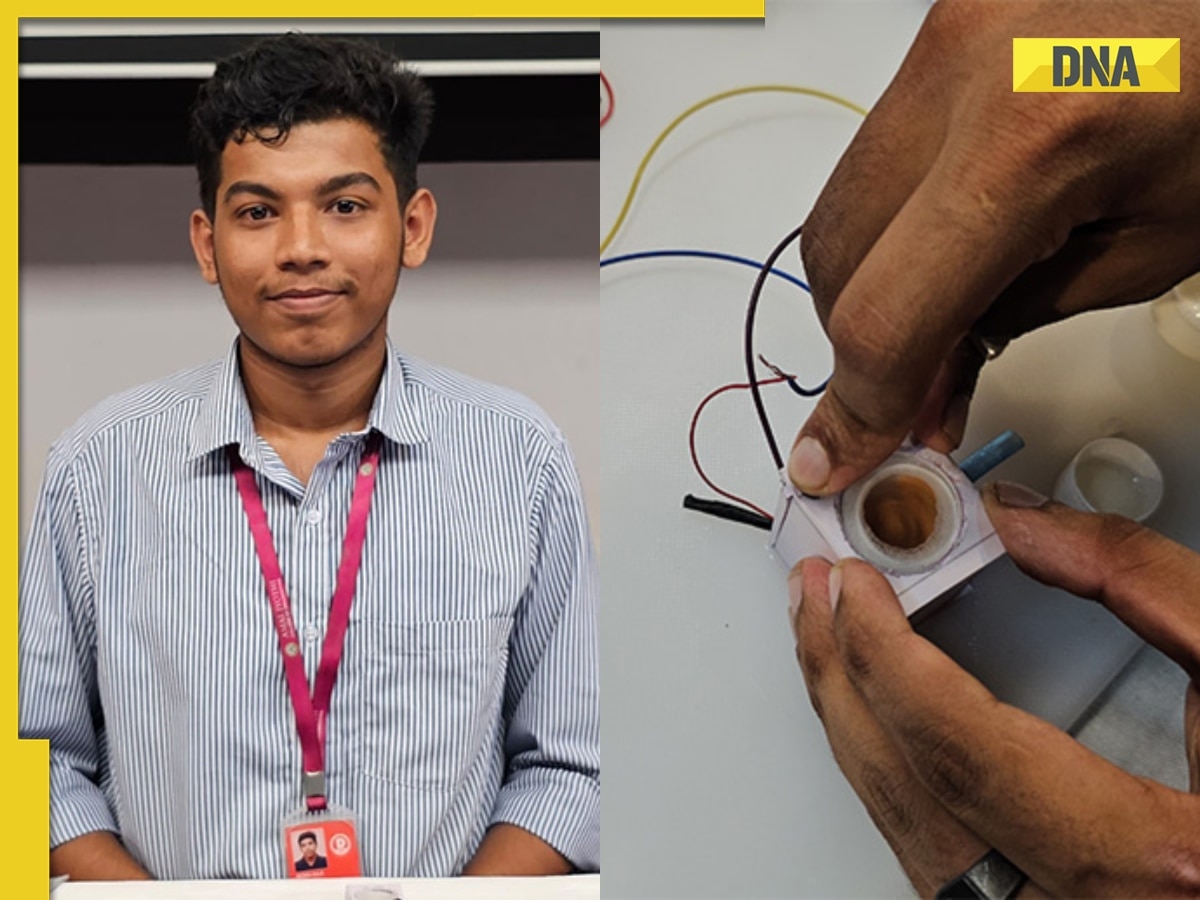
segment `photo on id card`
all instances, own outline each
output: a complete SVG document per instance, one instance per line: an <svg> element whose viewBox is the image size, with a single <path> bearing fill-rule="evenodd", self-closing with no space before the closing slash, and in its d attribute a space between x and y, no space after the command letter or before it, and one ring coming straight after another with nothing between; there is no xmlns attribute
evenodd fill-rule
<svg viewBox="0 0 1200 900"><path fill-rule="evenodd" d="M353 877L362 875L355 825L351 816L314 816L296 816L283 824L283 842L288 878Z"/></svg>

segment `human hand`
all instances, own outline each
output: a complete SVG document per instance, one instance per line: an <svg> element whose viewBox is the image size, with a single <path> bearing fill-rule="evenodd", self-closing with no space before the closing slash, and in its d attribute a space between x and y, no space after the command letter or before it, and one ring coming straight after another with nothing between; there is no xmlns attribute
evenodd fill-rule
<svg viewBox="0 0 1200 900"><path fill-rule="evenodd" d="M1186 705L1186 742L1192 794L1125 773L1042 720L999 701L943 653L912 630L888 582L867 564L851 559L833 567L823 560L807 559L792 572L790 588L797 653L815 710L823 723L836 760L921 895L928 897L995 847L1031 878L1019 896L1196 896L1200 888L1200 555L1122 518L1081 513L1055 503L1030 508L1036 495L1013 484L984 492L990 516L1014 561L1034 578L1102 602L1142 637L1178 662L1191 676Z"/></svg>
<svg viewBox="0 0 1200 900"><path fill-rule="evenodd" d="M562 875L571 874L573 867L569 860L544 840L526 829L509 823L501 822L491 826L487 831L479 847L462 872L466 876L517 876Z"/></svg>
<svg viewBox="0 0 1200 900"><path fill-rule="evenodd" d="M790 478L804 491L821 496L842 490L884 460L909 432L933 449L949 453L962 439L968 407L984 354L977 337L999 342L1082 311L1154 298L1200 267L1200 110L1192 83L1177 93L1013 93L1012 37L1087 35L1180 37L1184 78L1200 68L1200 3L1133 0L942 0L934 5L898 73L845 152L805 224L800 248L817 310L834 348L835 371L828 389L796 440L789 463Z"/></svg>
<svg viewBox="0 0 1200 900"><path fill-rule="evenodd" d="M88 832L55 847L49 851L50 876L55 877L67 876L73 881L120 881L149 880L153 877L134 859L114 833L107 831Z"/></svg>

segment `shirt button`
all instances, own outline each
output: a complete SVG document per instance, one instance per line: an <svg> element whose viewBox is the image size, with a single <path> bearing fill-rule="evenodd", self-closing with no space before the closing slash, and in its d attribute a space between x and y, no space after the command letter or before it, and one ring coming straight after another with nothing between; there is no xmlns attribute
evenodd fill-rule
<svg viewBox="0 0 1200 900"><path fill-rule="evenodd" d="M312 508L307 511L306 516L306 520L309 525L314 525L320 522L322 518L322 511L316 508Z"/></svg>
<svg viewBox="0 0 1200 900"><path fill-rule="evenodd" d="M320 635L319 630L314 624L308 624L304 630L304 637L307 642L312 643L318 639Z"/></svg>

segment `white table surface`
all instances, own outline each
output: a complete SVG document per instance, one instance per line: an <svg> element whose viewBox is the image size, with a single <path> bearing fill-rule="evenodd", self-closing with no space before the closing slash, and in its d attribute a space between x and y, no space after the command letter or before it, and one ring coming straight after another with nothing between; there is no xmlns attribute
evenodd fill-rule
<svg viewBox="0 0 1200 900"><path fill-rule="evenodd" d="M404 900L597 900L600 896L600 879L597 874L564 877L524 878L367 879L300 879L277 881L202 881L65 883L52 893L55 900L194 900L209 898L235 898L239 900L290 900L295 897L313 900L345 900L347 885L360 884L400 885Z"/></svg>
<svg viewBox="0 0 1200 900"><path fill-rule="evenodd" d="M687 427L699 399L720 384L743 381L742 324L753 271L717 263L680 260L625 264L601 270L603 498L601 649L604 692L604 897L892 897L912 895L908 882L834 763L804 690L786 620L785 572L765 548L766 533L682 510L683 494L712 495L692 472L687 449ZM1193 547L1200 547L1200 506L1195 496L1200 440L1200 365L1168 350L1142 307L1089 315L1017 341L983 375L964 447L974 448L1005 428L1016 428L1029 446L996 473L1048 492L1059 469L1091 438L1119 431L1143 444L1159 460L1168 481L1167 495L1151 525ZM781 82L823 88L869 107L889 82L929 7L927 0L769 3L764 23L615 23L602 26L602 65L616 93L615 115L601 132L601 234L608 232L639 159L662 128L687 106L717 91L752 83ZM652 163L627 225L606 255L660 248L701 248L761 258L804 217L861 119L820 100L770 94L729 100L698 113L671 136ZM1005 560L976 579L979 614L944 626L965 656L1003 641L1004 652L988 676L1049 717L1075 707L1095 685L1093 647L1102 643L1127 655L1138 646L1103 609L1032 584ZM779 484L745 392L722 396L710 405L700 426L699 451L711 477L771 509ZM832 356L806 297L792 286L771 280L759 317L758 349L810 385L829 372ZM779 441L786 449L812 406L781 388L765 389ZM799 274L795 248L779 264Z"/></svg>

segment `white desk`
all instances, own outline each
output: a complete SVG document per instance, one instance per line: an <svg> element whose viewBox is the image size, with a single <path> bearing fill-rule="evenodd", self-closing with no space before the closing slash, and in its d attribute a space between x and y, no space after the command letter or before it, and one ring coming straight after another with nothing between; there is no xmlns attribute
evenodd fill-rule
<svg viewBox="0 0 1200 900"><path fill-rule="evenodd" d="M808 705L786 621L785 572L765 550L765 533L682 510L684 493L712 496L693 473L687 455L687 428L696 403L713 387L743 379L741 328L753 271L715 263L682 260L633 263L602 270L603 598L605 897L894 897L911 893L906 880L830 757L822 728ZM1020 431L1029 447L996 473L1048 491L1056 473L1080 445L1100 434L1122 431L1154 453L1168 480L1168 493L1152 525L1194 547L1200 546L1200 505L1194 496L1200 429L1200 366L1166 349L1142 309L1097 313L1021 340L985 372L964 446L971 449L1006 427ZM601 235L612 223L641 154L676 113L711 93L751 83L784 82L826 89L871 106L890 80L928 9L926 0L768 4L766 23L621 23L602 26L602 65L616 92L616 114L602 132ZM860 120L852 113L819 100L768 94L725 101L696 115L670 137L652 164L629 221L607 254L676 247L721 250L760 259L805 216ZM1026 633L996 677L1024 674L1025 700L1052 715L1091 660L1093 641L1124 641L1104 610L1035 586L1004 562L977 579L985 613L1022 623ZM771 508L777 480L746 394L735 392L711 403L700 426L699 451L716 482ZM759 317L758 349L810 385L829 372L831 355L805 295L773 278ZM787 447L812 406L779 387L765 390L779 442ZM995 640L985 617L953 626L966 653ZM799 273L794 249L780 263Z"/></svg>
<svg viewBox="0 0 1200 900"><path fill-rule="evenodd" d="M347 884L401 885L404 900L600 900L600 880L598 875L537 878L469 878L377 880L363 879L301 879L282 881L210 881L65 883L53 893L54 900L203 900L234 897L238 900L291 900L296 897L311 900L344 900Z"/></svg>

